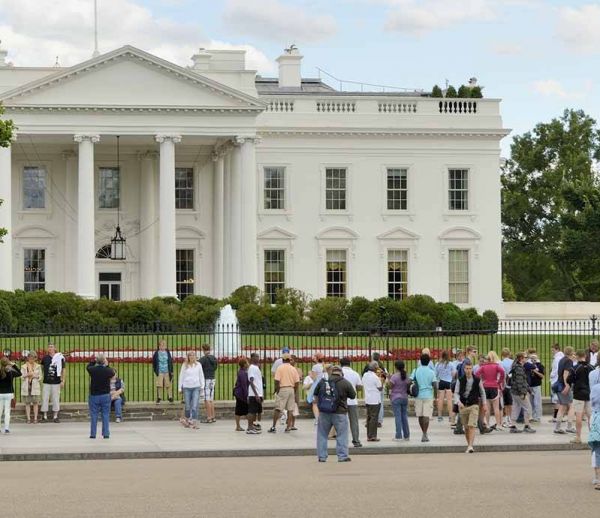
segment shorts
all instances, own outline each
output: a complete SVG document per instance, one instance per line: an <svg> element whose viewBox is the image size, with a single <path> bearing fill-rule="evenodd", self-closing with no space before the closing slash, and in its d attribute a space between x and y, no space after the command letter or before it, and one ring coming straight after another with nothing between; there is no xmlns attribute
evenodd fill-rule
<svg viewBox="0 0 600 518"><path fill-rule="evenodd" d="M433 414L433 399L420 399L416 398L414 403L415 413L416 417L426 417L431 418Z"/></svg>
<svg viewBox="0 0 600 518"><path fill-rule="evenodd" d="M156 376L156 387L163 388L168 388L172 385L171 377L169 373L161 373Z"/></svg>
<svg viewBox="0 0 600 518"><path fill-rule="evenodd" d="M498 396L498 389L494 388L484 388L487 400L494 400L499 397Z"/></svg>
<svg viewBox="0 0 600 518"><path fill-rule="evenodd" d="M262 414L263 410L262 402L254 396L250 396L252 397L249 397L248 406L248 413L252 415L258 415Z"/></svg>
<svg viewBox="0 0 600 518"><path fill-rule="evenodd" d="M561 392L557 394L559 404L565 406L569 405L573 403L573 393L571 389L565 396L562 392Z"/></svg>
<svg viewBox="0 0 600 518"><path fill-rule="evenodd" d="M282 387L277 394L275 400L275 406L276 410L282 412L286 410L293 413L295 402L295 392L293 387Z"/></svg>
<svg viewBox="0 0 600 518"><path fill-rule="evenodd" d="M241 399L240 399L236 397L235 414L235 416L244 416L248 415L248 410L249 408L248 401Z"/></svg>
<svg viewBox="0 0 600 518"><path fill-rule="evenodd" d="M24 395L26 396L22 396L22 402L26 405L39 404L40 402L40 396L38 395Z"/></svg>
<svg viewBox="0 0 600 518"><path fill-rule="evenodd" d="M513 397L511 391L509 387L505 387L502 393L504 406L512 406L513 404Z"/></svg>
<svg viewBox="0 0 600 518"><path fill-rule="evenodd" d="M451 390L451 382L444 381L440 380L438 384L438 390L442 391L443 390Z"/></svg>
<svg viewBox="0 0 600 518"><path fill-rule="evenodd" d="M573 406L575 413L582 413L591 414L591 403L590 401L586 401L580 400L575 399L573 402Z"/></svg>
<svg viewBox="0 0 600 518"><path fill-rule="evenodd" d="M214 378L212 379L206 379L204 389L202 394L202 398L206 401L213 401L214 399L215 380Z"/></svg>
<svg viewBox="0 0 600 518"><path fill-rule="evenodd" d="M464 427L476 428L478 426L479 414L479 404L474 405L462 407L459 411L461 422Z"/></svg>

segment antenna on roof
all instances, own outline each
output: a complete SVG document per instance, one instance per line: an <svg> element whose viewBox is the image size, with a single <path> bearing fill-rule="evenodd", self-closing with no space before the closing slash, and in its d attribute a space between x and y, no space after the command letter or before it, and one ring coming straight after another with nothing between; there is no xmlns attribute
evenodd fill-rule
<svg viewBox="0 0 600 518"><path fill-rule="evenodd" d="M99 56L98 41L98 17L97 0L94 0L94 51L92 55L94 58L98 56Z"/></svg>

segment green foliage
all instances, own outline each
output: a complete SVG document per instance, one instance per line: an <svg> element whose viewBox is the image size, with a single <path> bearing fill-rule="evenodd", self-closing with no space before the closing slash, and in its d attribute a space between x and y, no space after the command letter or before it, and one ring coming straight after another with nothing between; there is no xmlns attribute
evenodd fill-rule
<svg viewBox="0 0 600 518"><path fill-rule="evenodd" d="M471 97L471 90L468 86L464 85L461 85L458 90L457 96L460 98L467 98Z"/></svg>
<svg viewBox="0 0 600 518"><path fill-rule="evenodd" d="M507 302L512 301L517 301L516 293L514 287L508 278L507 275L503 275L502 282L502 294L503 300Z"/></svg>
<svg viewBox="0 0 600 518"><path fill-rule="evenodd" d="M470 89L470 97L473 98L483 98L482 86L475 86L471 88Z"/></svg>
<svg viewBox="0 0 600 518"><path fill-rule="evenodd" d="M234 309L240 308L242 306L246 304L257 304L261 302L261 293L258 287L252 286L239 286L230 296L228 300Z"/></svg>
<svg viewBox="0 0 600 518"><path fill-rule="evenodd" d="M309 302L309 296L300 290L292 288L285 288L277 291L275 303L278 305L284 305L289 306L296 312L299 317L303 318L308 308Z"/></svg>
<svg viewBox="0 0 600 518"><path fill-rule="evenodd" d="M10 331L12 328L14 323L13 320L13 316L10 307L6 301L0 298L0 330L6 331Z"/></svg>
<svg viewBox="0 0 600 518"><path fill-rule="evenodd" d="M445 97L448 98L457 98L458 95L456 89L451 85L447 88Z"/></svg>
<svg viewBox="0 0 600 518"><path fill-rule="evenodd" d="M431 97L436 98L441 98L443 97L443 93L441 88L440 88L437 84L433 86L431 94Z"/></svg>
<svg viewBox="0 0 600 518"><path fill-rule="evenodd" d="M15 128L13 121L9 120L4 120L0 118L0 147L8 147L10 144L14 134ZM3 243L3 237L7 235L7 229L0 228L0 244ZM0 102L0 116L4 114L4 108ZM0 200L0 205L2 204L3 200Z"/></svg>
<svg viewBox="0 0 600 518"><path fill-rule="evenodd" d="M504 167L502 178L503 263L507 280L514 288L517 300L600 300L600 257L597 252L600 216L600 188L597 171L600 154L600 133L596 121L581 111L566 110L560 118L536 126L532 131L516 137L511 147L511 158Z"/></svg>
<svg viewBox="0 0 600 518"><path fill-rule="evenodd" d="M312 328L317 329L339 329L343 328L347 321L346 311L348 304L347 298L330 297L311 301L309 308L310 310L308 320Z"/></svg>

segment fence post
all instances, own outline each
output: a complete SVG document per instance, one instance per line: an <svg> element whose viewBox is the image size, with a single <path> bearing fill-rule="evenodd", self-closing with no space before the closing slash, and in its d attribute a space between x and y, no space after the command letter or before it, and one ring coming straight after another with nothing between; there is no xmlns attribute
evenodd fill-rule
<svg viewBox="0 0 600 518"><path fill-rule="evenodd" d="M590 316L590 319L592 323L592 337L595 338L596 332L596 323L598 319L598 317L594 314Z"/></svg>

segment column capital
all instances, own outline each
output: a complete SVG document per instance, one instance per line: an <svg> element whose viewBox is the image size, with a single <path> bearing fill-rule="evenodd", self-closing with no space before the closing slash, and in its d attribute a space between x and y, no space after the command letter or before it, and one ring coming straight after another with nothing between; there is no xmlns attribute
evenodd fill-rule
<svg viewBox="0 0 600 518"><path fill-rule="evenodd" d="M155 136L156 143L157 142L162 144L163 142L170 141L174 143L172 144L177 144L181 142L183 138L179 135L166 135L160 134Z"/></svg>
<svg viewBox="0 0 600 518"><path fill-rule="evenodd" d="M78 143L81 143L85 141L88 141L95 144L96 143L100 141L100 136L98 135L91 135L77 134L75 135L74 136L74 141Z"/></svg>
<svg viewBox="0 0 600 518"><path fill-rule="evenodd" d="M262 141L261 137L255 136L251 137L245 136L236 136L233 140L233 144L236 146L240 146L246 143L257 144L258 144Z"/></svg>

